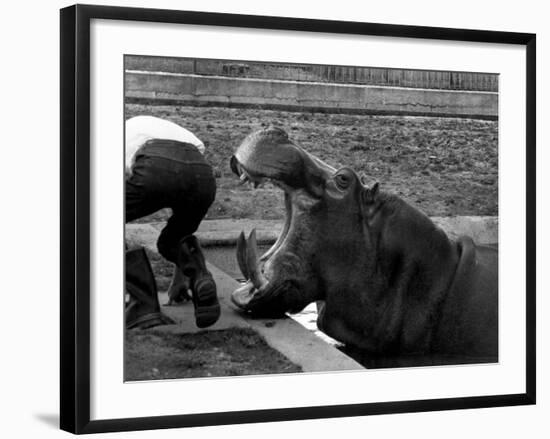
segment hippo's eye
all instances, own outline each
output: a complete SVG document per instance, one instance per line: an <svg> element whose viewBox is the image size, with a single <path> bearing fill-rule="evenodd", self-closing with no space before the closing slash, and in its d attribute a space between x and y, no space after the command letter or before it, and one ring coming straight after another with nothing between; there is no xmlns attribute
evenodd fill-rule
<svg viewBox="0 0 550 439"><path fill-rule="evenodd" d="M335 176L335 181L337 185L340 189L346 189L350 186L351 180L350 176L344 173L340 173Z"/></svg>

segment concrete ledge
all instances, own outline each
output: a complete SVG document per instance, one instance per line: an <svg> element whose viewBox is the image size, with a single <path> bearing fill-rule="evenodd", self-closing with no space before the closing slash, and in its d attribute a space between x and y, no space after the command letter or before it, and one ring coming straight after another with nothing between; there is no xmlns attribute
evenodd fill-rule
<svg viewBox="0 0 550 439"><path fill-rule="evenodd" d="M443 90L350 84L346 84L241 78L158 72L126 71L125 80L126 100L142 99L167 103L182 103L194 105L255 106L266 108L283 108L305 110L318 110L341 112L354 112L370 114L392 114L488 118L498 118L498 93L490 92Z"/></svg>
<svg viewBox="0 0 550 439"><path fill-rule="evenodd" d="M498 216L458 216L456 217L432 217L431 219L440 227L445 231L450 238L455 239L462 235L470 236L477 244L494 244L498 243Z"/></svg>
<svg viewBox="0 0 550 439"><path fill-rule="evenodd" d="M272 220L225 219L221 220L207 220L202 222L197 233L202 245L206 247L213 246L230 246L235 245L240 232L244 231L246 235L254 228L256 229L258 244L273 244L281 232L283 224L283 220ZM445 231L451 239L455 239L459 236L464 235L470 236L477 244L493 244L498 243L498 216L457 216L455 217L430 217L434 222ZM159 231L164 227L164 223L154 223L150 224L126 224L126 239L131 243L138 235L140 241L148 242L154 252L156 249L156 241Z"/></svg>

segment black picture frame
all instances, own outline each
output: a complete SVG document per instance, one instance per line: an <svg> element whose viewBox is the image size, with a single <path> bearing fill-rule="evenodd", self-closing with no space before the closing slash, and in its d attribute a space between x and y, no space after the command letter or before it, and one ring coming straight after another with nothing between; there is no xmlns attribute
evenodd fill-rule
<svg viewBox="0 0 550 439"><path fill-rule="evenodd" d="M295 420L330 417L340 417L534 404L536 399L535 304L536 272L536 172L535 142L536 138L536 38L534 34L336 21L168 10L76 5L61 10L60 30L61 132L61 267L60 424L62 429L74 433L88 433ZM292 408L216 413L189 414L121 419L90 420L90 161L90 23L92 19L118 20L299 31L447 40L522 45L526 47L526 190L526 294L526 393L503 395Z"/></svg>

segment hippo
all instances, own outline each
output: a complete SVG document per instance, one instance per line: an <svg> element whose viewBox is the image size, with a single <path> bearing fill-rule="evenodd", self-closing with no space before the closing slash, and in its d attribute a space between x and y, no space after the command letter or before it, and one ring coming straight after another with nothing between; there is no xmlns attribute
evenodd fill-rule
<svg viewBox="0 0 550 439"><path fill-rule="evenodd" d="M317 326L327 335L370 358L390 358L394 356L418 356L423 359L419 365L498 361L498 251L493 247L477 245L466 235L453 241L423 213L396 195L383 191L378 182L368 185L349 167L335 169L294 143L282 128L271 127L254 132L246 137L230 159L231 170L243 181L257 186L268 181L284 191L286 218L282 232L273 246L262 256L258 256L255 230L246 238L242 232L237 243L237 260L246 282L232 293L231 300L241 311L252 315L275 318L300 311L310 303L316 302L318 309Z"/></svg>

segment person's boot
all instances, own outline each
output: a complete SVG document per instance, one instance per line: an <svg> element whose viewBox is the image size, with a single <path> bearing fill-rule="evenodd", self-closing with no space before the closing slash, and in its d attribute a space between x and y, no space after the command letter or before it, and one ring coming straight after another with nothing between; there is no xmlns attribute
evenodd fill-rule
<svg viewBox="0 0 550 439"><path fill-rule="evenodd" d="M178 264L184 275L190 277L192 296L195 312L196 325L200 328L211 326L219 319L220 313L220 306L218 301L216 284L211 274L207 269L204 257L197 238L193 235L189 235L180 241L180 247L178 257Z"/></svg>
<svg viewBox="0 0 550 439"><path fill-rule="evenodd" d="M173 320L161 313L157 292L157 287L150 263L143 247L137 249L126 251L126 273L125 286L127 297L125 308L125 320L127 329L138 328L144 329L165 324L174 324Z"/></svg>

